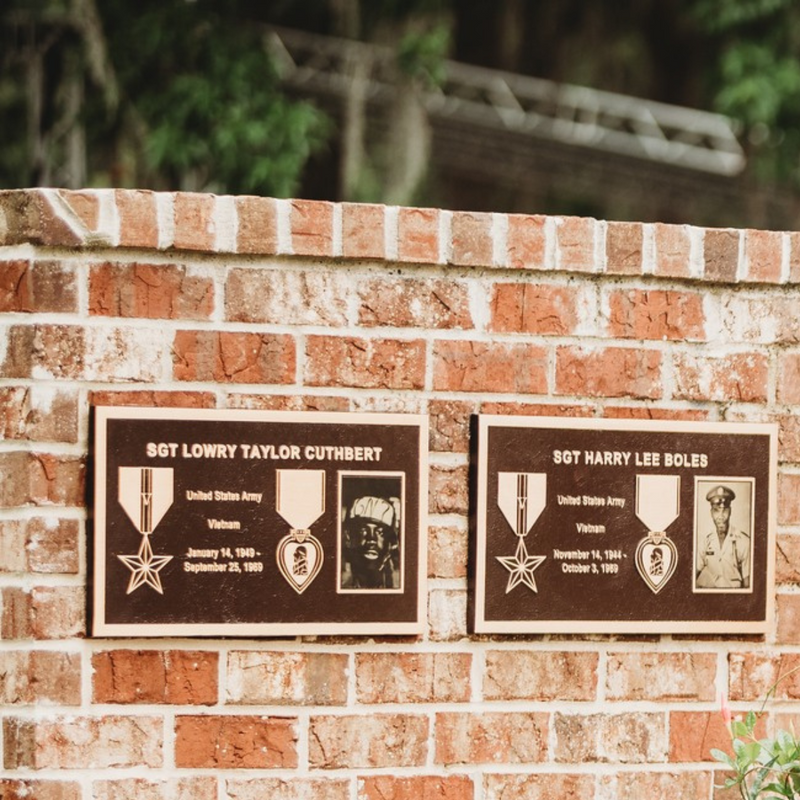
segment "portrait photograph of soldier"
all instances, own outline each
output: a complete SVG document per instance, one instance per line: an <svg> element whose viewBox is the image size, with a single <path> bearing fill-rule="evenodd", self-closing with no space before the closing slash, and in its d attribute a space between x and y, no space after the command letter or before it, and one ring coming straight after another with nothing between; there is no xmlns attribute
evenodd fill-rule
<svg viewBox="0 0 800 800"><path fill-rule="evenodd" d="M754 479L740 478L697 478L695 482L695 553L694 592L752 592L753 511Z"/></svg>
<svg viewBox="0 0 800 800"><path fill-rule="evenodd" d="M339 581L338 591L343 593L356 592L402 592L404 529L403 509L404 501L404 473L367 473L339 472L340 517L339 522L338 547Z"/></svg>

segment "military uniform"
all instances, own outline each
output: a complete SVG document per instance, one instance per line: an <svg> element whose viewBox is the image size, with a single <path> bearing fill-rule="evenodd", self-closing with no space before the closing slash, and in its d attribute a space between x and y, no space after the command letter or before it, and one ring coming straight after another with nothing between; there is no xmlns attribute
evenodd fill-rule
<svg viewBox="0 0 800 800"><path fill-rule="evenodd" d="M701 539L696 562L696 582L696 588L743 589L749 588L750 574L751 540L748 534L729 525L727 532L721 542L717 530L712 531ZM716 486L705 497L715 509L728 509L735 495L727 486Z"/></svg>

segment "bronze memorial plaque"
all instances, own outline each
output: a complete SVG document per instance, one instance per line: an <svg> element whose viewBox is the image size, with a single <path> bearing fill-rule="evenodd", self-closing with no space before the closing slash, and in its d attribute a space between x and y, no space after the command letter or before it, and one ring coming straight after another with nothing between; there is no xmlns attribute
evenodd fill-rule
<svg viewBox="0 0 800 800"><path fill-rule="evenodd" d="M766 632L773 620L777 452L777 425L763 424L698 423L514 417L481 415L477 419L477 452L472 515L475 560L472 565L474 629L476 633L545 633Z"/></svg>
<svg viewBox="0 0 800 800"><path fill-rule="evenodd" d="M97 407L95 413L94 598L92 631L96 636L243 636L321 634L411 634L423 631L426 599L427 417L417 415Z"/></svg>

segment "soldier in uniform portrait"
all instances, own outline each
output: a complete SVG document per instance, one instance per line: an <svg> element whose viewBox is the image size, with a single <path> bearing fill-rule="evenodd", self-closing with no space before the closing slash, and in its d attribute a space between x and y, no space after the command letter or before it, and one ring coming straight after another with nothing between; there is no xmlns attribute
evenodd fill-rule
<svg viewBox="0 0 800 800"><path fill-rule="evenodd" d="M750 589L750 577L751 541L749 534L731 525L731 505L736 499L735 493L726 485L717 485L706 494L706 499L709 503L714 529L700 537L697 548L695 588L700 589Z"/></svg>

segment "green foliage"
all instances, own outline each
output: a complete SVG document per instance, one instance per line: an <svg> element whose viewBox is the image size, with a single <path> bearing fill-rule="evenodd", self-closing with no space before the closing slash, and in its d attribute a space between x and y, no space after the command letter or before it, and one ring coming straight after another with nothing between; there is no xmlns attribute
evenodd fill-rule
<svg viewBox="0 0 800 800"><path fill-rule="evenodd" d="M399 68L406 75L421 82L427 87L434 87L439 86L445 81L445 59L450 46L450 27L440 24L421 32L412 32L405 35L399 44L397 58Z"/></svg>

